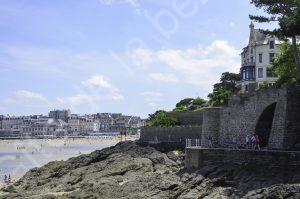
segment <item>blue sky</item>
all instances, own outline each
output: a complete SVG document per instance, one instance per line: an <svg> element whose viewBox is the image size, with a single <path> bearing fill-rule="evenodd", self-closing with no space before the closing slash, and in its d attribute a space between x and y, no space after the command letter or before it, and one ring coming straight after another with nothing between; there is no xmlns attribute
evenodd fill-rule
<svg viewBox="0 0 300 199"><path fill-rule="evenodd" d="M158 109L171 110L181 98L199 96L205 98L212 89L212 85L219 79L221 73L225 71L238 72L240 62L239 55L241 48L246 45L249 32L249 22L248 15L257 11L245 0L123 0L0 0L0 114L20 115L37 114L46 114L49 110L57 108L69 108L74 113L118 112L146 117L150 113Z"/></svg>

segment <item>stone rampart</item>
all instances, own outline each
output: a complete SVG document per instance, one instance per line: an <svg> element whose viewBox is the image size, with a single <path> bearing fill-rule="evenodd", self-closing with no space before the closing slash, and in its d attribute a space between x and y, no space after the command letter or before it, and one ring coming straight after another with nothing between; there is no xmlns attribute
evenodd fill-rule
<svg viewBox="0 0 300 199"><path fill-rule="evenodd" d="M260 147L268 149L290 150L296 148L300 149L300 88L290 88L284 87L279 89L271 87L266 89L257 91L249 95L239 96L232 96L229 100L228 106L216 108L209 108L196 112L190 112L170 113L169 116L176 117L181 123L193 125L191 126L165 127L146 127L142 129L141 140L150 142L155 141L161 142L176 141L184 141L186 138L191 139L201 139L201 146L205 147L232 148L245 148L246 140L246 136L256 134L260 140ZM194 125L201 124L197 126Z"/></svg>
<svg viewBox="0 0 300 199"><path fill-rule="evenodd" d="M242 165L246 164L259 165L267 168L271 166L274 167L286 167L286 172L293 171L300 167L300 152L282 151L263 151L245 150L223 149L207 149L187 148L186 151L185 167L190 169L193 168L198 168L204 165L208 162L213 162L217 164L222 164L226 165L227 163L234 164Z"/></svg>
<svg viewBox="0 0 300 199"><path fill-rule="evenodd" d="M176 118L178 121L180 125L202 125L203 117L202 110L198 110L200 111L196 111L178 112L169 112L166 114L170 117Z"/></svg>
<svg viewBox="0 0 300 199"><path fill-rule="evenodd" d="M203 110L203 122L201 140L201 146L206 147L215 147L219 146L219 142L220 122L220 117L222 109L220 108L209 108Z"/></svg>
<svg viewBox="0 0 300 199"><path fill-rule="evenodd" d="M173 127L144 127L140 130L142 131L140 141L143 142L184 142L185 144L186 139L201 139L202 126L175 126Z"/></svg>
<svg viewBox="0 0 300 199"><path fill-rule="evenodd" d="M264 134L267 143L265 147L276 149L283 148L284 144L285 126L287 95L287 88L275 89L277 88L268 88L268 89L257 91L253 95L240 97L234 96L230 99L228 107L224 107L220 115L220 128L219 147L237 147L245 144L245 139L247 135L256 133L257 134ZM270 118L269 121L264 121L262 117L261 117L263 113L265 118ZM263 129L264 127L270 126L270 128ZM260 122L261 128L257 128ZM271 109L268 111L264 113L264 111ZM272 112L274 115L272 118Z"/></svg>

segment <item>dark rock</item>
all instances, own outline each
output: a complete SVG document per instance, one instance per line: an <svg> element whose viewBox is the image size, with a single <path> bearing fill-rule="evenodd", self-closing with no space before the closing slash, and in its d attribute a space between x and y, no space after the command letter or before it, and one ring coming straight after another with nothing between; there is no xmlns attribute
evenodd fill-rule
<svg viewBox="0 0 300 199"><path fill-rule="evenodd" d="M162 153L151 147L147 146L141 146L134 142L124 142L112 147L70 159L66 161L60 161L52 162L40 168L36 168L29 171L17 182L13 185L2 189L2 194L1 198L50 198L107 198L111 199L118 198L179 198L183 199L198 198L243 198L247 199L254 198L299 198L300 194L299 175L300 171L295 170L295 176L292 182L283 183L281 176L284 176L284 171L278 167L266 170L254 165L236 164L226 163L226 165L209 162L197 171L189 171L184 169L181 154L177 152Z"/></svg>

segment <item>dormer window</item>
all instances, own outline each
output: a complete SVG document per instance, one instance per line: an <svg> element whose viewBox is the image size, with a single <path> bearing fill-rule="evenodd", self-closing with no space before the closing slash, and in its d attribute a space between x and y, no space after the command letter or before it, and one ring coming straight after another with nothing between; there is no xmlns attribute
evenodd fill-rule
<svg viewBox="0 0 300 199"><path fill-rule="evenodd" d="M274 41L270 41L270 43L269 41L270 49L274 49L275 45Z"/></svg>

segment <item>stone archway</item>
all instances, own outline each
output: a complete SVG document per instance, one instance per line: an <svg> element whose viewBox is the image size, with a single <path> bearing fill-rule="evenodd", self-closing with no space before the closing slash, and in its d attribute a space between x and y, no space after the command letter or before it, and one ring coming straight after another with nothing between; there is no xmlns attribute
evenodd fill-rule
<svg viewBox="0 0 300 199"><path fill-rule="evenodd" d="M260 116L256 125L255 132L258 136L260 140L260 146L263 147L267 147L268 145L270 134L271 133L274 116L275 111L277 103L273 103L264 109L264 110Z"/></svg>

